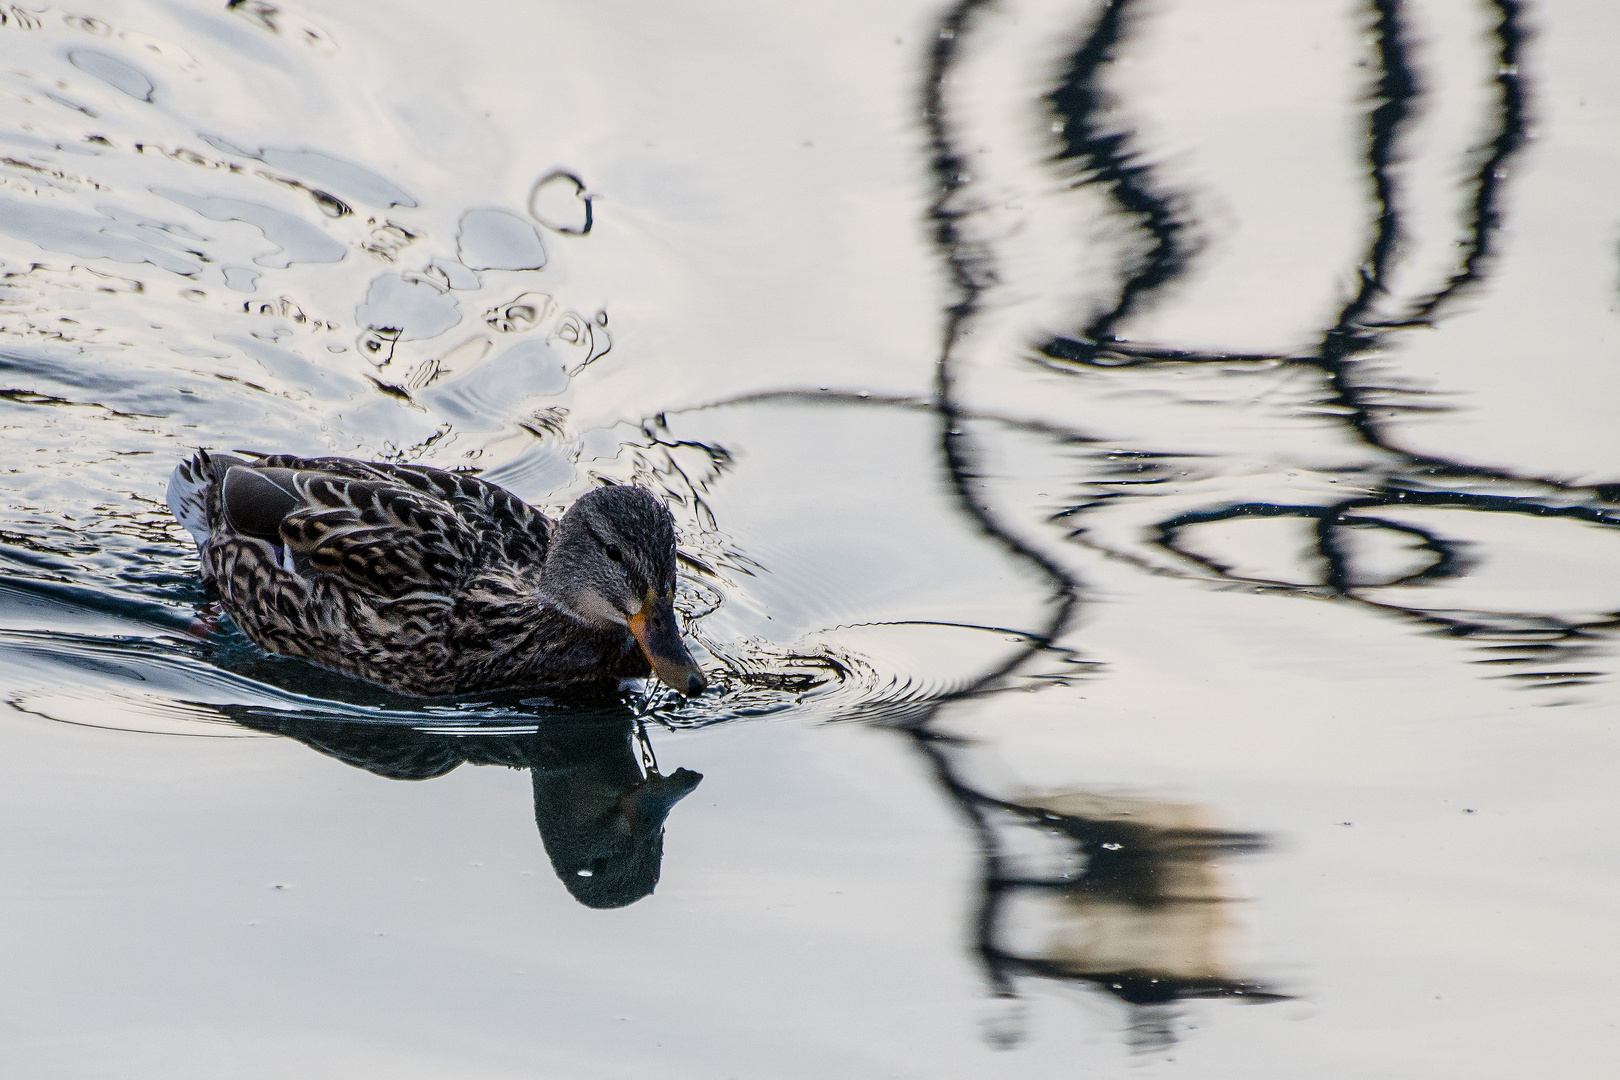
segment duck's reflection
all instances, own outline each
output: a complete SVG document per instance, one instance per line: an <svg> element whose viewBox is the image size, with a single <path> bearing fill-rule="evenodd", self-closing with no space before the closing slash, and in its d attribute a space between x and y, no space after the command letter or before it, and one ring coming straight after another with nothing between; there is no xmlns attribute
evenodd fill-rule
<svg viewBox="0 0 1620 1080"><path fill-rule="evenodd" d="M571 723L546 728L524 739L534 790L536 820L554 870L577 901L594 908L622 907L652 893L659 879L663 849L664 822L674 805L701 782L701 774L680 767L667 777L659 773L641 729L629 719L591 723Z"/></svg>
<svg viewBox="0 0 1620 1080"><path fill-rule="evenodd" d="M248 727L292 738L326 755L392 780L425 780L444 775L464 763L527 769L532 777L536 824L556 875L579 903L598 909L623 907L652 894L660 878L665 821L674 805L700 783L702 774L680 767L668 775L661 774L638 720L627 712L545 718L535 730L514 734L447 734L388 724L347 722L245 709L233 718Z"/></svg>

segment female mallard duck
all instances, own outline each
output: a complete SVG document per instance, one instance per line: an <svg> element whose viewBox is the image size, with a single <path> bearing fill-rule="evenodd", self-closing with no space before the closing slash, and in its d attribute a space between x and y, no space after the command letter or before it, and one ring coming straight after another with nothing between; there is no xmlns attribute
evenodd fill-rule
<svg viewBox="0 0 1620 1080"><path fill-rule="evenodd" d="M469 475L419 466L275 455L252 457L201 451L174 470L167 495L172 512L197 540L203 580L216 586L224 610L258 646L415 695L447 695L523 686L554 686L655 675L667 685L690 696L702 692L706 681L683 644L673 605L676 553L672 515L646 491L630 486L599 487L579 499L558 522L549 519L500 487Z"/></svg>

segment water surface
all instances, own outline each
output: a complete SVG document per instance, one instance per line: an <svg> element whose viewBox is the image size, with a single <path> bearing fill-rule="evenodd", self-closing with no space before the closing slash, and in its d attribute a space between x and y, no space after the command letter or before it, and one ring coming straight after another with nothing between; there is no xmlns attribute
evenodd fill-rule
<svg viewBox="0 0 1620 1080"><path fill-rule="evenodd" d="M0 440L7 460L0 607L7 989L0 1059L12 1076L1062 1076L1603 1076L1613 1055L1615 634L1620 622L1620 486L1613 431L1620 98L1607 75L1617 16L1595 2L961 3L949 6L691 7L114 3L0 10ZM589 707L524 693L422 703L263 654L209 612L189 540L163 504L168 470L199 445L469 467L553 512L603 479L641 483L669 499L688 558L679 601L714 689L690 703L653 687ZM652 775L669 818L616 848L591 828L592 813Z"/></svg>

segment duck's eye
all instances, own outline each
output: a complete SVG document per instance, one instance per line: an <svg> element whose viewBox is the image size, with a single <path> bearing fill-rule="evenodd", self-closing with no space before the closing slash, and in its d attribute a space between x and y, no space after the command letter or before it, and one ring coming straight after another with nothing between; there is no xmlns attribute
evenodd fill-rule
<svg viewBox="0 0 1620 1080"><path fill-rule="evenodd" d="M623 556L621 551L616 545L608 544L605 548L605 553L608 559L616 563L622 562Z"/></svg>

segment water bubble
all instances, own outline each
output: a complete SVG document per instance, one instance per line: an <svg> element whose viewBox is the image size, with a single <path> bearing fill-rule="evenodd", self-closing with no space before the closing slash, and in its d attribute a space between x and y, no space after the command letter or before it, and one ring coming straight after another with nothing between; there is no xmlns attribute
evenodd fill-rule
<svg viewBox="0 0 1620 1080"><path fill-rule="evenodd" d="M584 182L573 173L558 169L540 178L531 190L528 206L530 214L544 226L557 232L575 235L586 235L593 226L592 196L586 192Z"/></svg>

